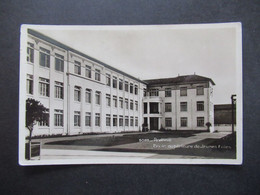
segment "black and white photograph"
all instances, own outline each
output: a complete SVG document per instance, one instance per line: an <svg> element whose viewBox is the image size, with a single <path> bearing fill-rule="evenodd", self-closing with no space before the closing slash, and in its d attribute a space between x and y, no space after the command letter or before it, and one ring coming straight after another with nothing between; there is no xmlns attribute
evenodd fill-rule
<svg viewBox="0 0 260 195"><path fill-rule="evenodd" d="M84 164L229 164L240 165L242 161L242 57L242 30L241 23L220 23L212 24L158 25L87 26L21 25L20 54L19 135L19 165Z"/></svg>

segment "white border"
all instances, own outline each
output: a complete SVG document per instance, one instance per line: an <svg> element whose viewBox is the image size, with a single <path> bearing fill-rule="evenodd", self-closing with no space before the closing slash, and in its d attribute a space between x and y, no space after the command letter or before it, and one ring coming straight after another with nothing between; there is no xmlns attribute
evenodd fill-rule
<svg viewBox="0 0 260 195"><path fill-rule="evenodd" d="M242 123L243 119L242 114L243 113L242 82L242 25L239 21L234 23L201 24L163 25L149 25L113 26L109 25L105 26L69 26L47 25L21 25L20 50L20 67L19 110L19 165L57 165L80 164L211 164L234 165L242 165L242 149L243 145L242 141L243 135L242 136L243 128ZM144 30L163 29L205 29L236 28L236 73L237 79L236 83L237 101L237 148L236 146L237 154L237 159L152 159L110 158L99 158L77 159L68 159L34 160L25 160L25 131L23 131L25 128L25 104L26 96L25 92L26 86L26 73L24 64L26 64L27 30L29 28L40 30L46 29L59 30L63 29L66 30L116 30L139 30L146 29Z"/></svg>

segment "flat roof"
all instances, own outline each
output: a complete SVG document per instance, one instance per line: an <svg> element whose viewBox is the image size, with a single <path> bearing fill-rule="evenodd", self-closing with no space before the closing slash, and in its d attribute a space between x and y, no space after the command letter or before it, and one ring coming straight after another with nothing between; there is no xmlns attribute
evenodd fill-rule
<svg viewBox="0 0 260 195"><path fill-rule="evenodd" d="M61 48L75 53L93 61L104 66L105 67L114 71L130 78L139 82L143 83L144 84L148 84L145 81L141 80L130 75L109 65L96 59L85 54L68 46L57 41L37 31L30 29L28 29L28 33L45 41L57 46Z"/></svg>

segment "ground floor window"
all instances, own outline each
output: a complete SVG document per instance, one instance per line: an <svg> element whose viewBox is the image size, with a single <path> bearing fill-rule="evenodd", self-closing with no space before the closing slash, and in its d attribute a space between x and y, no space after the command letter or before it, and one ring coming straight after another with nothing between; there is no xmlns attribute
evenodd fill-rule
<svg viewBox="0 0 260 195"><path fill-rule="evenodd" d="M80 127L80 112L78 111L74 111L74 126L76 126Z"/></svg>
<svg viewBox="0 0 260 195"><path fill-rule="evenodd" d="M107 114L106 117L106 126L111 126L111 119L110 114Z"/></svg>
<svg viewBox="0 0 260 195"><path fill-rule="evenodd" d="M188 120L187 117L181 117L181 127L187 127Z"/></svg>
<svg viewBox="0 0 260 195"><path fill-rule="evenodd" d="M61 126L62 128L63 124L63 110L61 110L55 109L54 112L54 126Z"/></svg>
<svg viewBox="0 0 260 195"><path fill-rule="evenodd" d="M172 127L172 118L165 118L165 127Z"/></svg>
<svg viewBox="0 0 260 195"><path fill-rule="evenodd" d="M204 125L204 117L197 117L197 126L199 127L203 127Z"/></svg>
<svg viewBox="0 0 260 195"><path fill-rule="evenodd" d="M123 126L123 116L121 114L119 117L119 126Z"/></svg>
<svg viewBox="0 0 260 195"><path fill-rule="evenodd" d="M49 126L49 108L46 113L42 114L45 116L43 116L43 120L37 124L40 126Z"/></svg>
<svg viewBox="0 0 260 195"><path fill-rule="evenodd" d="M95 126L100 126L100 113L96 113L95 116Z"/></svg>
<svg viewBox="0 0 260 195"><path fill-rule="evenodd" d="M91 126L91 113L90 112L86 112L85 119L85 126Z"/></svg>
<svg viewBox="0 0 260 195"><path fill-rule="evenodd" d="M129 117L127 116L125 116L125 126L129 126Z"/></svg>
<svg viewBox="0 0 260 195"><path fill-rule="evenodd" d="M135 126L138 127L138 117L135 117Z"/></svg>
<svg viewBox="0 0 260 195"><path fill-rule="evenodd" d="M117 126L117 115L113 115L113 126Z"/></svg>
<svg viewBox="0 0 260 195"><path fill-rule="evenodd" d="M134 126L134 118L132 116L130 119L130 126Z"/></svg>

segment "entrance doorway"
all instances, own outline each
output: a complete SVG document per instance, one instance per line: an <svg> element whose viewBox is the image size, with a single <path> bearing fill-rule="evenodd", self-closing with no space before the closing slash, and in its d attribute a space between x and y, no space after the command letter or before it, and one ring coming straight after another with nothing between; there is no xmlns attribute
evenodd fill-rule
<svg viewBox="0 0 260 195"><path fill-rule="evenodd" d="M150 117L150 130L159 130L158 119L159 121L158 117Z"/></svg>

